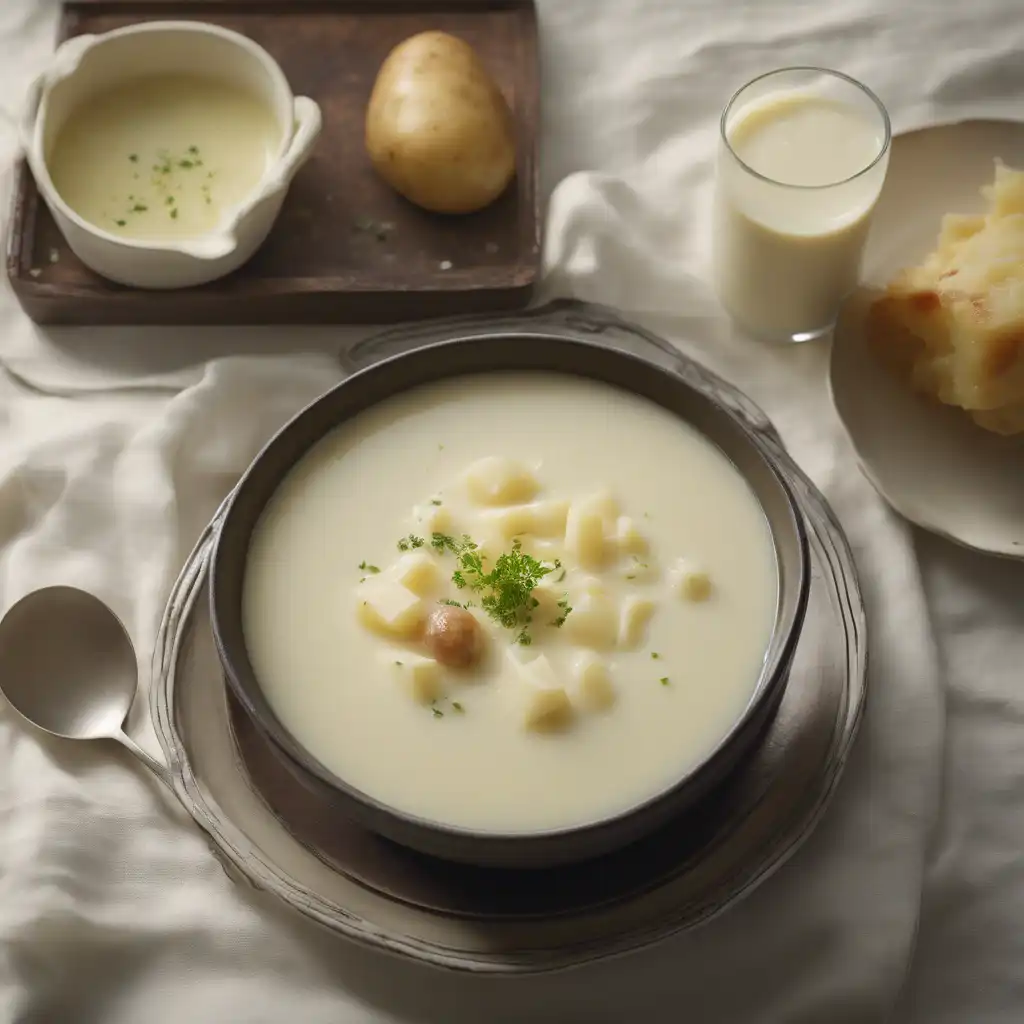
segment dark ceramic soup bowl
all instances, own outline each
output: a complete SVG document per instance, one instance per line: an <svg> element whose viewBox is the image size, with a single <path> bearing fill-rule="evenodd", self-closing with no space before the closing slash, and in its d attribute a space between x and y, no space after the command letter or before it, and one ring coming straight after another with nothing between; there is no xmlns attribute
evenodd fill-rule
<svg viewBox="0 0 1024 1024"><path fill-rule="evenodd" d="M650 362L601 344L527 332L470 337L414 349L358 372L304 409L269 442L244 475L229 505L218 534L211 570L212 623L217 648L230 688L277 755L303 784L321 793L340 814L371 831L428 855L479 865L536 868L591 858L637 840L707 796L756 745L780 703L803 621L809 587L807 543L802 519L788 486L759 442L732 413L673 373ZM740 472L759 501L774 541L778 579L778 599L773 630L753 696L742 716L709 756L670 785L629 809L592 823L540 832L485 832L446 825L391 808L327 770L280 722L263 693L249 657L243 628L242 601L250 538L269 500L288 473L323 436L367 408L418 385L466 374L504 371L542 371L595 379L635 393L673 412L715 445Z"/></svg>

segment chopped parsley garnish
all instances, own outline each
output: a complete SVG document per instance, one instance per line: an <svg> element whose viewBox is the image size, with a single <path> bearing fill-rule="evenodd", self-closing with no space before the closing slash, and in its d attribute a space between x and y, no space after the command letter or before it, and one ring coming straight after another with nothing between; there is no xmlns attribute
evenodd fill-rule
<svg viewBox="0 0 1024 1024"><path fill-rule="evenodd" d="M556 628L560 628L566 620L568 616L572 611L572 607L568 604L568 596L556 602L561 614L549 624Z"/></svg>
<svg viewBox="0 0 1024 1024"><path fill-rule="evenodd" d="M172 195L167 195L165 202L166 205L173 206L175 203L175 197Z"/></svg>
<svg viewBox="0 0 1024 1024"><path fill-rule="evenodd" d="M126 221L123 219L119 219L115 221L116 225L122 227L126 226Z"/></svg>
<svg viewBox="0 0 1024 1024"><path fill-rule="evenodd" d="M397 545L399 551L405 552L411 550L417 549L424 546L425 542L423 538L410 534L406 537L401 539Z"/></svg>
<svg viewBox="0 0 1024 1024"><path fill-rule="evenodd" d="M464 713L464 708L462 704L456 701L453 701L451 707L452 705L453 710L459 713Z"/></svg>
<svg viewBox="0 0 1024 1024"><path fill-rule="evenodd" d="M458 566L452 575L452 581L459 590L468 589L480 594L480 605L492 619L504 628L516 630L515 642L526 646L533 642L528 629L532 622L532 613L539 603L533 596L533 591L543 578L555 570L556 566L546 564L523 552L520 540L514 540L511 550L500 555L491 570L487 571L477 545L467 536L460 542L445 534L433 534L431 543L440 553L449 549L456 557ZM561 614L551 625L561 625L571 610L566 599L559 602Z"/></svg>
<svg viewBox="0 0 1024 1024"><path fill-rule="evenodd" d="M444 553L446 550L459 557L464 551L475 549L476 545L468 535L463 535L461 541L457 541L453 536L435 532L431 536L431 546L439 553Z"/></svg>
<svg viewBox="0 0 1024 1024"><path fill-rule="evenodd" d="M147 205L137 202L131 207L131 212L144 212L148 210L148 206Z"/></svg>
<svg viewBox="0 0 1024 1024"><path fill-rule="evenodd" d="M130 162L134 163L138 163L138 154L134 153L130 153L128 158Z"/></svg>
<svg viewBox="0 0 1024 1024"><path fill-rule="evenodd" d="M442 501L438 499L432 499L430 503L431 505L436 506L440 506L442 505Z"/></svg>
<svg viewBox="0 0 1024 1024"><path fill-rule="evenodd" d="M171 219L178 219L178 210L176 206L170 210L169 216L170 214Z"/></svg>
<svg viewBox="0 0 1024 1024"><path fill-rule="evenodd" d="M654 660L658 660L660 657L660 653L658 652L651 652L651 658Z"/></svg>
<svg viewBox="0 0 1024 1024"><path fill-rule="evenodd" d="M556 582L561 582L565 579L567 571L563 568L562 569L560 575L557 577Z"/></svg>
<svg viewBox="0 0 1024 1024"><path fill-rule="evenodd" d="M466 607L459 602L452 599L447 599L442 599L439 603L448 606L461 608Z"/></svg>
<svg viewBox="0 0 1024 1024"><path fill-rule="evenodd" d="M188 159L182 159L178 161L178 166L184 169L192 169L195 165L193 161Z"/></svg>
<svg viewBox="0 0 1024 1024"><path fill-rule="evenodd" d="M194 145L190 145L188 148L188 152L194 155L198 155L199 151L198 147Z"/></svg>
<svg viewBox="0 0 1024 1024"><path fill-rule="evenodd" d="M401 661L397 660L393 663L397 666L401 667L404 663Z"/></svg>
<svg viewBox="0 0 1024 1024"><path fill-rule="evenodd" d="M659 681L662 686L668 686L670 683L669 677L661 677Z"/></svg>
<svg viewBox="0 0 1024 1024"><path fill-rule="evenodd" d="M444 716L443 711L436 707L431 708L432 713L435 718L440 718Z"/></svg>
<svg viewBox="0 0 1024 1024"><path fill-rule="evenodd" d="M358 568L362 571L374 574L378 574L381 570L375 565L369 563L364 560L359 564Z"/></svg>

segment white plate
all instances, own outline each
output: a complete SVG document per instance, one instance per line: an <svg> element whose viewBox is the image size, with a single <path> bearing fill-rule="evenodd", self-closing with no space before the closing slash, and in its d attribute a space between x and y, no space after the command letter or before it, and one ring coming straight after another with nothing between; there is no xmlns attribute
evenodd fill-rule
<svg viewBox="0 0 1024 1024"><path fill-rule="evenodd" d="M834 403L869 480L896 510L916 524L973 549L1024 560L1024 440L994 436L975 426L964 414L913 395L870 355L863 336L864 313L875 292L902 267L918 263L934 246L944 213L978 213L985 207L979 189L993 180L995 158L1024 169L1024 122L973 121L919 130L894 138L890 165L865 255L865 288L847 304L835 332L829 377Z"/></svg>

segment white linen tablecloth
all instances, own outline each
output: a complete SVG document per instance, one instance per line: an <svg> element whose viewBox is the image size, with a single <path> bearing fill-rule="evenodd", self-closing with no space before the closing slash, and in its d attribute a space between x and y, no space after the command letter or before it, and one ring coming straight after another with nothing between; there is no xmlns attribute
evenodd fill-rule
<svg viewBox="0 0 1024 1024"><path fill-rule="evenodd" d="M540 0L544 69L543 172L551 201L546 252L549 292L595 298L630 311L747 390L774 418L790 448L834 503L856 550L871 615L870 707L852 764L825 822L795 858L744 904L699 932L605 965L545 978L497 981L446 975L353 948L227 880L180 809L113 747L77 747L27 734L0 706L0 1021L124 1024L198 1022L672 1022L786 1024L895 1021L917 1024L981 1024L1024 1019L1024 606L1024 567L997 562L915 533L887 510L860 475L826 397L824 347L762 347L735 335L718 314L706 288L706 209L717 118L730 91L759 72L787 64L833 65L869 83L888 104L897 129L966 116L1014 117L1024 102L1024 9L1018 0L888 3L883 0ZM64 582L92 589L122 614L139 647L143 678L166 593L198 530L263 441L298 408L336 380L339 329L151 330L39 330L26 320L6 287L0 293L0 358L43 390L102 388L94 394L58 398L0 382L0 607L41 585ZM0 107L11 113L53 41L56 3L4 0L0 5ZM111 393L110 386L143 376L165 386L146 395ZM133 730L146 742L144 706L133 715ZM0 149L9 163L13 140L0 124Z"/></svg>

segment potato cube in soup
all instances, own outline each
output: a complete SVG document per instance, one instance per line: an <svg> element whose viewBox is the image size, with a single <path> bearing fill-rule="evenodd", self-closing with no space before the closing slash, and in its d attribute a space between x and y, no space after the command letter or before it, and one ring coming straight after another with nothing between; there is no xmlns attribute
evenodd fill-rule
<svg viewBox="0 0 1024 1024"><path fill-rule="evenodd" d="M635 521L629 517L623 516L617 519L615 539L620 552L627 555L645 555L649 549L647 538L641 533Z"/></svg>
<svg viewBox="0 0 1024 1024"><path fill-rule="evenodd" d="M519 461L504 457L490 456L477 461L466 471L465 482L468 495L477 505L496 506L522 504L531 501L539 489L538 483L533 473Z"/></svg>
<svg viewBox="0 0 1024 1024"><path fill-rule="evenodd" d="M571 640L583 646L598 650L614 649L618 638L619 626L616 604L610 598L597 594L584 593L572 603L573 610L566 620L563 629Z"/></svg>
<svg viewBox="0 0 1024 1024"><path fill-rule="evenodd" d="M586 651L578 657L573 668L572 697L578 705L588 711L604 711L613 704L616 696L607 666L602 660Z"/></svg>
<svg viewBox="0 0 1024 1024"><path fill-rule="evenodd" d="M392 659L393 671L402 685L417 703L429 704L443 696L443 674L440 666L435 660L403 651L397 651Z"/></svg>
<svg viewBox="0 0 1024 1024"><path fill-rule="evenodd" d="M710 598L713 588L710 574L701 567L693 564L682 558L673 567L671 574L673 588L678 595L685 600L696 602L701 602Z"/></svg>
<svg viewBox="0 0 1024 1024"><path fill-rule="evenodd" d="M637 595L629 595L622 603L620 615L619 646L625 649L634 649L641 646L645 640L647 627L655 609L654 601Z"/></svg>
<svg viewBox="0 0 1024 1024"><path fill-rule="evenodd" d="M530 511L530 505L521 505L505 508L487 510L481 516L481 521L486 524L485 529L489 535L495 535L507 541L513 538L531 533L534 521Z"/></svg>
<svg viewBox="0 0 1024 1024"><path fill-rule="evenodd" d="M401 585L419 597L426 597L436 590L443 578L436 559L424 551L418 550L405 553L399 558L394 567L394 576Z"/></svg>
<svg viewBox="0 0 1024 1024"><path fill-rule="evenodd" d="M447 507L430 503L418 505L413 509L413 525L419 533L427 535L427 540L432 533L451 534L454 530L454 521L451 513Z"/></svg>
<svg viewBox="0 0 1024 1024"><path fill-rule="evenodd" d="M510 652L510 658L517 669L521 686L517 695L520 705L523 725L526 729L539 732L553 731L566 727L572 715L572 706L565 689L546 656L541 655L524 662L518 652Z"/></svg>
<svg viewBox="0 0 1024 1024"><path fill-rule="evenodd" d="M370 577L357 588L357 616L364 626L385 636L407 639L416 635L421 628L425 612L424 602L413 592L396 580L382 576Z"/></svg>
<svg viewBox="0 0 1024 1024"><path fill-rule="evenodd" d="M565 537L566 554L581 567L588 570L598 570L605 561L605 544L604 523L600 514L586 504L574 504L570 507L567 517Z"/></svg>

